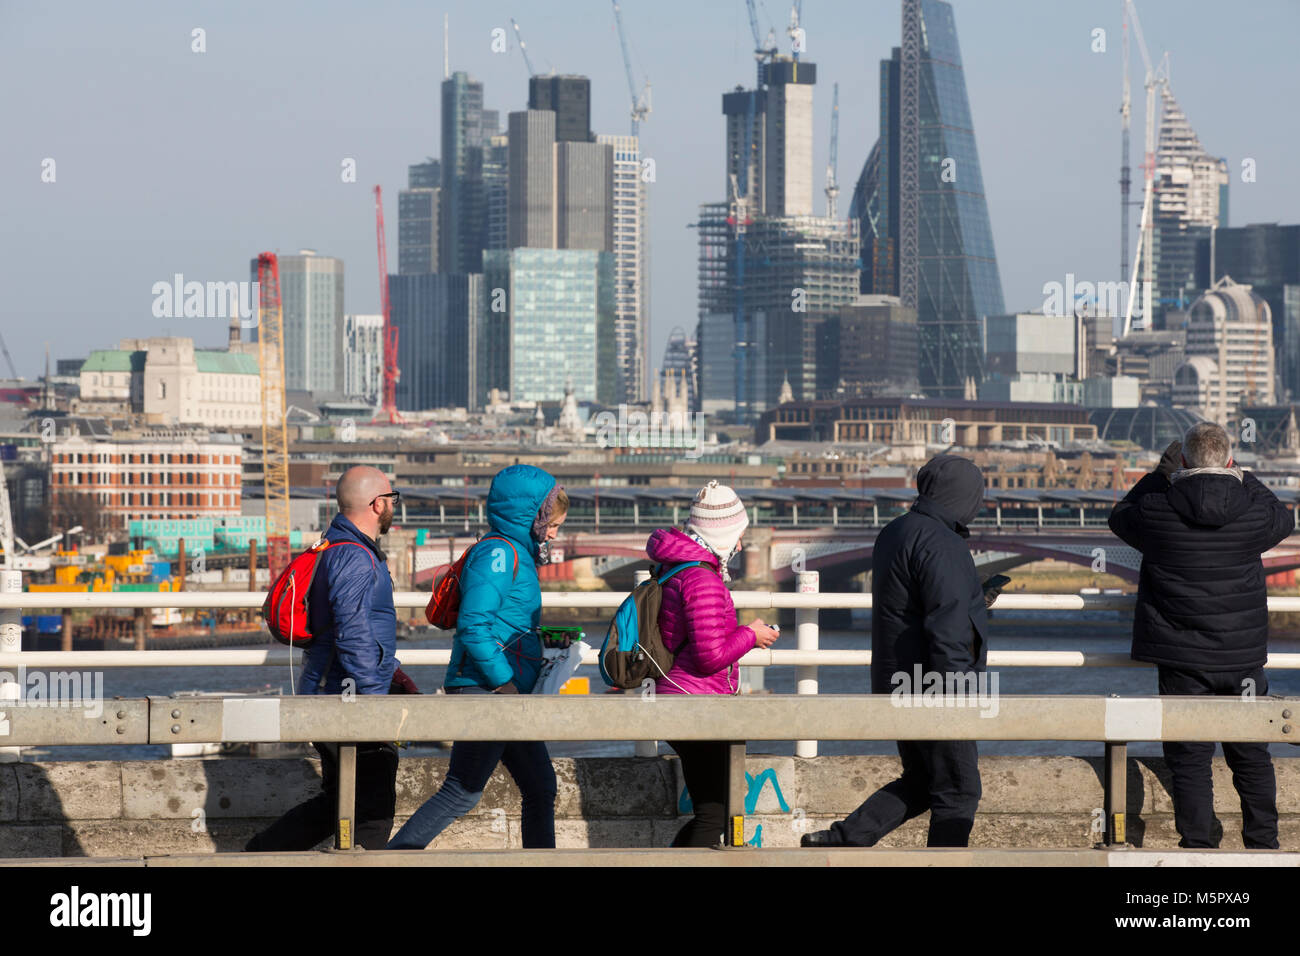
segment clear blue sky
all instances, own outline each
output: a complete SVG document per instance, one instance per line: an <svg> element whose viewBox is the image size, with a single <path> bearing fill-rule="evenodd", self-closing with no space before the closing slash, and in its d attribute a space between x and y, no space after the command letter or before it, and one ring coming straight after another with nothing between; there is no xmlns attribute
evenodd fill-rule
<svg viewBox="0 0 1300 956"><path fill-rule="evenodd" d="M117 3L0 1L0 260L4 265L0 328L22 376L39 376L46 342L54 358L79 356L129 335L180 334L214 346L226 340L220 320L154 319L151 286L179 272L203 282L246 279L248 259L266 248L291 253L304 246L345 259L347 312L379 311L372 186L385 189L390 264L397 268L396 198L409 164L438 154L443 11L451 15L451 64L485 83L487 106L505 113L526 106L527 73L513 41L506 55L491 52L491 31L517 17L535 67L591 76L595 131L627 133L628 95L610 2L603 0L348 3L325 0ZM1120 64L1120 0L956 0L954 7L1007 309L1039 307L1042 285L1071 273L1092 281L1117 279ZM1229 160L1231 226L1260 221L1300 222L1297 36L1300 14L1297 0L1137 0L1152 57L1172 52L1172 88L1208 151ZM637 73L653 83L654 112L642 128L644 152L656 160L658 179L650 188L654 366L670 328L696 324L695 233L687 228L700 202L724 199L720 94L753 78L752 43L742 0L622 0ZM819 66L814 171L818 199L828 151L831 82L839 82L841 213L878 127L878 64L900 40L898 0L805 0L806 56ZM1142 70L1135 48L1132 159L1137 199L1143 145ZM767 0L760 16L783 31L789 7ZM358 182L340 182L340 162L356 158ZM1257 182L1241 183L1241 159L1256 160ZM1107 53L1090 51L1095 27L1107 29ZM191 53L191 30L205 29L207 52ZM41 163L56 160L56 183L41 183Z"/></svg>

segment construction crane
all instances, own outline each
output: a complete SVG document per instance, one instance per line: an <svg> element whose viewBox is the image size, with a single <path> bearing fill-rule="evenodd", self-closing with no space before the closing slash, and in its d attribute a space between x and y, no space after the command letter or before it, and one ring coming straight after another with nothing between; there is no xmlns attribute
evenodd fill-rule
<svg viewBox="0 0 1300 956"><path fill-rule="evenodd" d="M379 283L383 321L383 375L381 407L372 422L385 415L389 423L398 423L402 421L396 406L396 385L401 373L398 363L398 330L392 323L386 259L386 246L381 187L377 184L374 188L378 253Z"/></svg>
<svg viewBox="0 0 1300 956"><path fill-rule="evenodd" d="M1119 276L1124 277L1128 262L1129 216L1131 179L1129 162L1130 156L1130 128L1131 106L1129 17L1129 1L1125 0L1122 27L1122 50L1123 72L1122 100L1120 109L1122 130L1122 159L1120 179L1121 203L1121 254Z"/></svg>
<svg viewBox="0 0 1300 956"><path fill-rule="evenodd" d="M2 335L0 335L0 352L3 352L3 356L8 366L12 378L16 380L20 379L13 362Z"/></svg>
<svg viewBox="0 0 1300 956"><path fill-rule="evenodd" d="M510 21L514 30L525 65L530 77L538 74L534 69L528 56L519 26L513 16Z"/></svg>
<svg viewBox="0 0 1300 956"><path fill-rule="evenodd" d="M651 111L651 86L647 77L640 95L637 93L620 8L617 0L613 0L613 9L621 46L627 79L631 104L631 135L635 137L639 135L639 126L648 116Z"/></svg>
<svg viewBox="0 0 1300 956"><path fill-rule="evenodd" d="M787 29L787 33L791 39L792 47L792 58L797 64L802 47L800 40L802 33L801 29L802 9L802 0L795 0L792 5L789 24Z"/></svg>
<svg viewBox="0 0 1300 956"><path fill-rule="evenodd" d="M755 0L746 0L746 7L754 45L754 55L758 64L757 69L758 86L763 86L762 63L771 61L778 53L775 37L775 30L770 28L765 38L760 38L760 30Z"/></svg>
<svg viewBox="0 0 1300 956"><path fill-rule="evenodd" d="M839 191L837 180L838 124L839 117L838 110L838 83L833 83L833 98L830 147L826 175L826 183L825 190L827 201L827 217L833 219L837 217L837 199Z"/></svg>
<svg viewBox="0 0 1300 956"><path fill-rule="evenodd" d="M1168 53L1164 54L1158 66L1152 64L1133 0L1126 0L1126 9L1131 19L1145 67L1146 115L1144 172L1145 190L1141 220L1139 242L1130 278L1129 296L1122 333L1126 335L1132 330L1132 315L1136 297L1138 267L1142 264L1143 318L1144 325L1149 325L1151 318L1153 274L1153 204L1156 138L1156 90L1168 86Z"/></svg>
<svg viewBox="0 0 1300 956"><path fill-rule="evenodd" d="M259 362L262 384L262 442L263 492L266 514L267 565L271 581L288 565L290 520L285 382L284 375L283 324L277 255L264 251L258 258L258 276L260 292L259 343Z"/></svg>

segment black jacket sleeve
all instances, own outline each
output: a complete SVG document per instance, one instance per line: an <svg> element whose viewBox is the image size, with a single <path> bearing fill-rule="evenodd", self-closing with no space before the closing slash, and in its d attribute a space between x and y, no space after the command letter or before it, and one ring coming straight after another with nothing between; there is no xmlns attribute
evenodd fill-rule
<svg viewBox="0 0 1300 956"><path fill-rule="evenodd" d="M1260 542L1259 549L1261 553L1274 547L1296 531L1293 515L1270 489L1256 478L1250 471L1243 472L1243 485L1250 494L1253 506L1264 511L1267 516L1267 533L1265 539Z"/></svg>
<svg viewBox="0 0 1300 956"><path fill-rule="evenodd" d="M928 645L929 666L931 670L944 674L964 673L975 669L975 630L970 618L971 595L963 592L963 583L971 576L960 566L961 562L971 563L972 559L966 547L945 547L943 542L931 542L915 553L915 575L923 617L923 626Z"/></svg>
<svg viewBox="0 0 1300 956"><path fill-rule="evenodd" d="M1158 472L1151 472L1141 478L1123 499L1115 505L1108 522L1110 530L1125 543L1138 550L1142 551L1143 525L1139 499L1146 494L1167 491L1170 486L1169 480Z"/></svg>

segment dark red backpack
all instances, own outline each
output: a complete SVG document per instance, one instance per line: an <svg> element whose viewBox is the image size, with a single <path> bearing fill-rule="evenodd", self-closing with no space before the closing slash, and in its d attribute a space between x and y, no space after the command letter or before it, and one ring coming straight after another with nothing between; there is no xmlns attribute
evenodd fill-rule
<svg viewBox="0 0 1300 956"><path fill-rule="evenodd" d="M450 568L435 580L425 614L430 624L445 631L456 628L461 600L460 578L463 567L473 547L486 540L495 539L504 541L510 546L514 556L513 576L517 575L518 563L518 555L513 544L507 539L498 535L490 535L481 539L465 551Z"/></svg>
<svg viewBox="0 0 1300 956"><path fill-rule="evenodd" d="M309 630L308 598L321 553L335 545L349 544L364 548L374 565L374 554L360 542L352 541L331 542L323 539L309 549L296 556L274 581L262 608L262 616L274 640L291 647L304 648L310 645L314 637Z"/></svg>

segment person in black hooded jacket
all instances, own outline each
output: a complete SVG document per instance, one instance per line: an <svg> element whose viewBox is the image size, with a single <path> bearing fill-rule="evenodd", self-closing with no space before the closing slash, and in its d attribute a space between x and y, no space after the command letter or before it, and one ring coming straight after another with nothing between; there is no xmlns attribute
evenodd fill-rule
<svg viewBox="0 0 1300 956"><path fill-rule="evenodd" d="M872 693L895 693L904 685L917 695L923 688L913 686L916 674L937 675L944 681L983 671L987 658L987 604L996 593L985 594L965 539L969 534L966 527L982 507L985 487L983 474L970 459L940 454L929 461L917 474L918 497L908 513L891 521L878 535L872 553ZM801 837L801 846L870 846L907 820L930 810L929 847L967 847L981 792L975 741L898 741L903 775L877 791L845 820Z"/></svg>
<svg viewBox="0 0 1300 956"><path fill-rule="evenodd" d="M1268 627L1266 582L1260 556L1294 531L1294 519L1274 494L1251 474L1234 466L1228 436L1219 425L1202 421L1166 449L1156 470L1144 476L1113 510L1108 525L1120 539L1142 553L1131 657L1157 664L1160 695L1265 695ZM1163 749L1171 775L1176 827L1183 847L1218 847L1212 804L1211 761L1214 743L1164 742ZM1278 849L1275 777L1267 744L1223 744L1224 754L1241 801L1245 847Z"/></svg>

